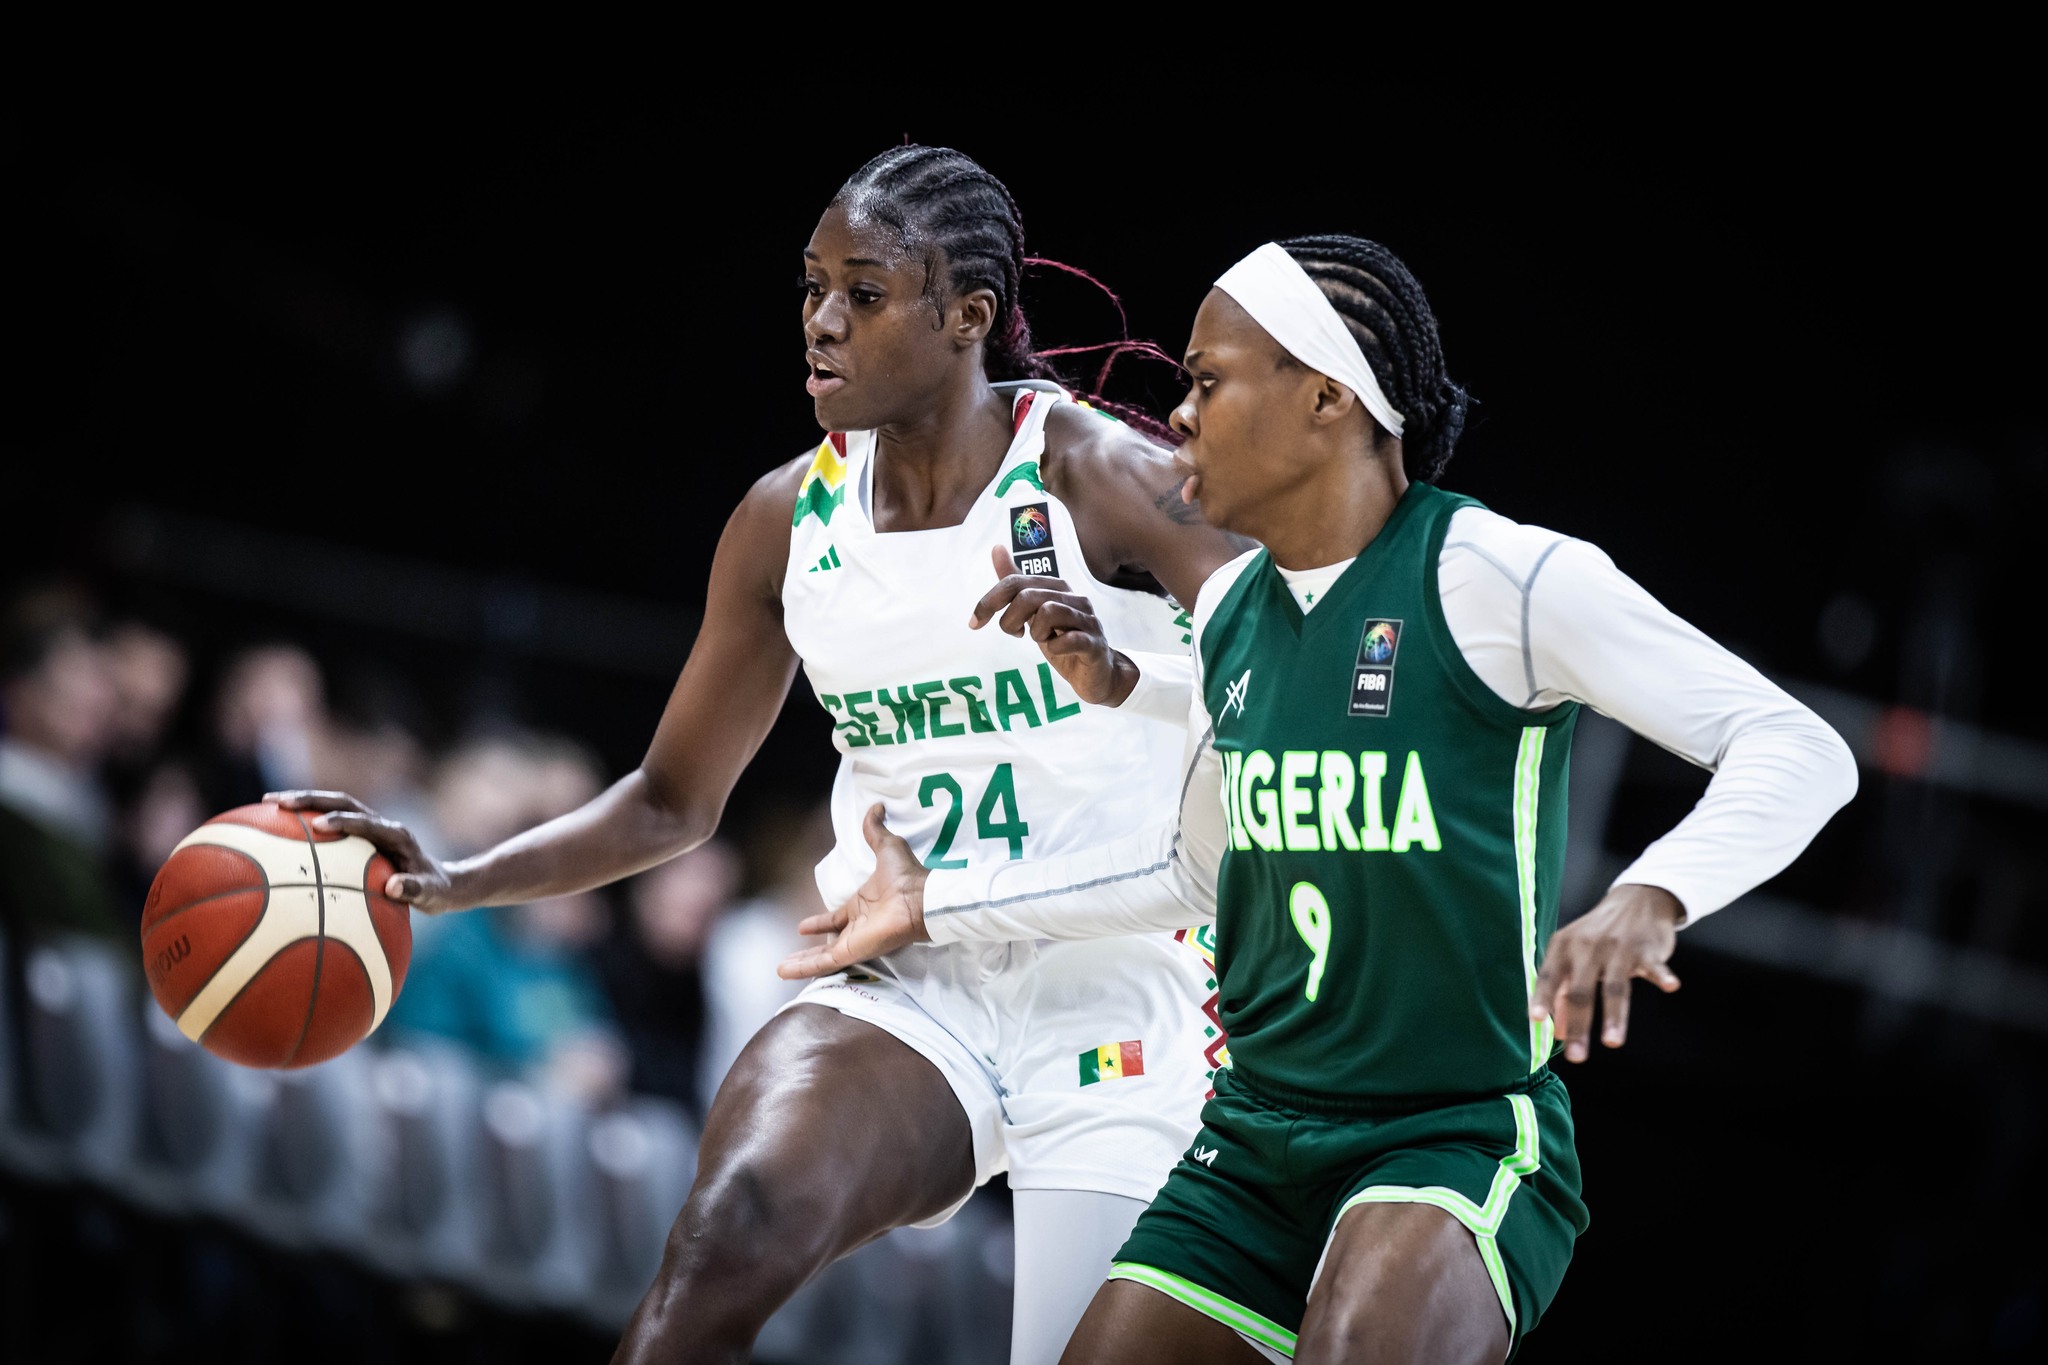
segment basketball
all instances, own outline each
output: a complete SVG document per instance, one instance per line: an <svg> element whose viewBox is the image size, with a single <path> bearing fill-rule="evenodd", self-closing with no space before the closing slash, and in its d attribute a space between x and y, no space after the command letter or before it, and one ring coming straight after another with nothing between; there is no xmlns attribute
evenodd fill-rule
<svg viewBox="0 0 2048 1365"><path fill-rule="evenodd" d="M302 814L257 803L219 814L179 842L153 881L140 922L145 971L156 1001L186 1036L222 1058L253 1068L299 1068L329 1060L361 1040L382 1022L403 984L412 947L408 908L381 894L393 867L365 838L320 832Z"/></svg>

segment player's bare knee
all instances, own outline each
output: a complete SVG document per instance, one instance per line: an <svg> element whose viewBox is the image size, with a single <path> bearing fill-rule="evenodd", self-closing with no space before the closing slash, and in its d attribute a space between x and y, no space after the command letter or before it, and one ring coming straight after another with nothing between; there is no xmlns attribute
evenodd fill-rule
<svg viewBox="0 0 2048 1365"><path fill-rule="evenodd" d="M664 1272L686 1282L722 1281L755 1288L763 1294L789 1293L827 1257L812 1245L796 1192L747 1161L703 1173L672 1227L665 1250Z"/></svg>

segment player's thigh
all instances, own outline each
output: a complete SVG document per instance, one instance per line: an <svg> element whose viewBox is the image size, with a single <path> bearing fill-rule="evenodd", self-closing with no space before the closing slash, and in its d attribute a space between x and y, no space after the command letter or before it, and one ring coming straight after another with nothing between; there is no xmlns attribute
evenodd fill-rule
<svg viewBox="0 0 2048 1365"><path fill-rule="evenodd" d="M1303 1365L1321 1362L1434 1362L1494 1365L1507 1357L1511 1337L1496 1288L1473 1233L1449 1213L1428 1203L1366 1203L1350 1208L1338 1222L1308 1302L1294 1356Z"/></svg>
<svg viewBox="0 0 2048 1365"><path fill-rule="evenodd" d="M1267 1365L1267 1359L1229 1326L1149 1287L1130 1280L1113 1280L1100 1287L1061 1358L1061 1365L1152 1365L1169 1360L1179 1365Z"/></svg>
<svg viewBox="0 0 2048 1365"><path fill-rule="evenodd" d="M950 1085L932 1062L886 1030L828 1007L801 1005L778 1014L744 1048L715 1097L702 1138L693 1202L712 1195L742 1217L775 1223L799 1215L843 1251L896 1226L932 1216L961 1201L973 1188L974 1159L968 1120Z"/></svg>

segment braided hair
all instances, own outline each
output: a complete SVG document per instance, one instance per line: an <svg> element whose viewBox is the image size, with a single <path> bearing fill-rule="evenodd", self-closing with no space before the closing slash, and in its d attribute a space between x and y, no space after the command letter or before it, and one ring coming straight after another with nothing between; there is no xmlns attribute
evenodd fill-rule
<svg viewBox="0 0 2048 1365"><path fill-rule="evenodd" d="M1466 421L1471 396L1446 373L1435 319L1420 284L1395 254L1376 242L1343 234L1297 237L1278 243L1320 287L1359 345L1392 406L1403 417L1403 460L1409 478L1434 484L1449 461Z"/></svg>
<svg viewBox="0 0 2048 1365"><path fill-rule="evenodd" d="M894 227L911 249L924 251L926 270L925 296L937 308L943 309L942 283L948 280L956 295L987 288L997 296L996 312L984 350L984 368L990 380L1059 379L1051 364L1035 353L1027 321L1018 302L1025 257L1021 213L1004 183L963 153L948 148L906 144L877 155L848 179L834 198L852 211Z"/></svg>

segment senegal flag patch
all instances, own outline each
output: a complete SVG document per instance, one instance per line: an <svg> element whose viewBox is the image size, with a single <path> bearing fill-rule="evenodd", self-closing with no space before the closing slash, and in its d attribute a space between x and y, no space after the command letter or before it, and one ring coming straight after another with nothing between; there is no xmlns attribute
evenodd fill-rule
<svg viewBox="0 0 2048 1365"><path fill-rule="evenodd" d="M1079 1054L1079 1083L1083 1086L1106 1080L1144 1075L1142 1041L1128 1041L1104 1045Z"/></svg>

